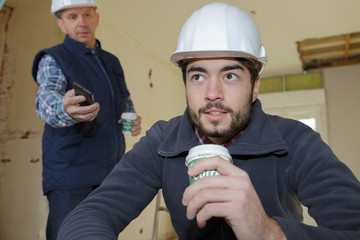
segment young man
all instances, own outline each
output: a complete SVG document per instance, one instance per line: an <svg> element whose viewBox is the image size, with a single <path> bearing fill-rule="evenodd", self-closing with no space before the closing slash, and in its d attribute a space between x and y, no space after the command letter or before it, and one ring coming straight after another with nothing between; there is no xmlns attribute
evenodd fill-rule
<svg viewBox="0 0 360 240"><path fill-rule="evenodd" d="M95 31L99 23L99 15L96 11L97 3L93 0L53 0L51 11L57 19L58 26L66 35L64 42L51 48L42 50L36 55L33 65L33 77L39 86L39 90L36 98L36 109L38 116L46 122L43 138L43 190L49 202L49 214L46 233L48 240L56 239L58 229L65 216L94 189L98 186L124 154L125 148L125 140L121 131L120 116L124 110L134 110L126 84L122 68L118 59L113 55L103 50L99 42L95 37ZM79 106L86 98L82 96L76 96L73 87L74 81L79 83L94 93L96 102L88 106ZM139 116L132 130L133 137L141 133L141 119Z"/></svg>
<svg viewBox="0 0 360 240"><path fill-rule="evenodd" d="M180 34L177 51L171 56L171 60L182 68L186 91L187 109L183 115L167 121L159 121L147 133L124 157L99 187L66 218L59 232L59 239L115 239L131 220L138 216L161 188L175 229L181 240L198 239L267 239L360 239L360 184L348 168L339 161L317 133L300 122L265 114L257 97L260 84L259 75L266 62L265 51L261 43L257 27L248 14L233 6L222 3L212 3L196 11L185 23ZM233 159L232 164L219 157L211 157L197 161L189 171L185 165L185 158L191 148L197 145L209 143L226 146ZM300 202L307 206L320 227L309 226L302 223L302 209ZM189 176L197 176L206 170L216 169L221 175L201 178L189 186Z"/></svg>

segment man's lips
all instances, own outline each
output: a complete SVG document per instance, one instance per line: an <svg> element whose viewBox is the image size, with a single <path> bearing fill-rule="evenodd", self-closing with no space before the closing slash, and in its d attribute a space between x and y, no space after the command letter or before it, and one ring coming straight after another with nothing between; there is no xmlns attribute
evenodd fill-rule
<svg viewBox="0 0 360 240"><path fill-rule="evenodd" d="M91 32L89 30L85 28L82 28L77 30L77 34L82 35L87 35Z"/></svg>
<svg viewBox="0 0 360 240"><path fill-rule="evenodd" d="M217 121L215 120L220 120L225 117L228 112L224 110L217 108L211 108L209 109L208 109L204 111L203 110L203 115L204 113L206 117L210 120Z"/></svg>

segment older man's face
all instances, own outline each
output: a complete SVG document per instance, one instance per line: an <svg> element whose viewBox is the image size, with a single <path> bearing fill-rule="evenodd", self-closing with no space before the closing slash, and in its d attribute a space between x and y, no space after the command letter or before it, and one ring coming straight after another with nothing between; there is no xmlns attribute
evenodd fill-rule
<svg viewBox="0 0 360 240"><path fill-rule="evenodd" d="M61 14L61 19L57 20L58 25L62 31L76 41L81 43L94 49L96 41L95 36L95 31L98 26L99 20L99 14L94 11L96 10L92 7L79 7L77 8L71 8L63 10Z"/></svg>

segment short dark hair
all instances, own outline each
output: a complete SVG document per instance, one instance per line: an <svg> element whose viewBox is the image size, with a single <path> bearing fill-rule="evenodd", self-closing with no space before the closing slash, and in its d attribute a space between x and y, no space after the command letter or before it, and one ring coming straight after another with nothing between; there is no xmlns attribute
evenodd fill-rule
<svg viewBox="0 0 360 240"><path fill-rule="evenodd" d="M255 82L259 75L262 65L259 61L251 59L241 58L236 58L236 60L246 67L249 71L251 75L251 84L253 88L255 83ZM182 71L183 80L186 85L186 69L188 65L191 61L184 61L184 60L180 62L179 65Z"/></svg>

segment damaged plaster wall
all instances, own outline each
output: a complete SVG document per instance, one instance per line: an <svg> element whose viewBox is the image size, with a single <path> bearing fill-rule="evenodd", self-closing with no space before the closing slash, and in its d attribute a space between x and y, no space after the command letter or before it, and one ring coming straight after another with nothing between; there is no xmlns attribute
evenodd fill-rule
<svg viewBox="0 0 360 240"><path fill-rule="evenodd" d="M0 79L0 162L2 163L0 167L0 197L2 193L2 189L3 181L6 171L6 164L11 162L11 159L6 157L5 144L12 139L16 138L16 132L11 132L8 127L8 121L9 103L12 96L12 88L14 84L15 60L14 53L15 47L9 46L12 44L8 44L6 40L6 34L7 36L9 22L11 18L12 12L12 8L5 7L0 10Z"/></svg>
<svg viewBox="0 0 360 240"><path fill-rule="evenodd" d="M8 7L4 7L0 12L0 26L1 30L0 47L0 162L5 164L6 163L10 163L11 159L7 157L5 147L6 143L12 140L21 139L27 139L32 136L36 134L36 132L29 130L23 129L19 129L11 130L9 127L9 123L10 103L13 96L13 89L15 82L15 71L16 49L16 43L7 42L6 39L8 28L12 13L13 9ZM31 162L35 162L39 161L39 157L35 159L31 159ZM0 174L0 195L1 193L1 177L4 173Z"/></svg>
<svg viewBox="0 0 360 240"><path fill-rule="evenodd" d="M31 59L24 49L30 49L29 39L31 28L20 21L26 21L26 15L21 14L21 9L4 5L0 12L0 239L45 239L44 234L47 206L41 191L41 166L40 162L41 134L43 123L35 121L34 106L34 94L31 90L31 86L36 84L30 80ZM25 43L29 43L28 47Z"/></svg>
<svg viewBox="0 0 360 240"><path fill-rule="evenodd" d="M8 93L7 89L9 89L13 83L13 77L5 77L9 75L5 70L10 68L7 63L6 59L8 58L8 50L7 45L5 39L6 39L6 35L8 23L11 16L11 9L3 8L0 12L0 73L0 162L5 163L11 160L5 158L5 150L4 145L7 140L8 136L7 131L7 110L6 112L7 101L6 100L10 97ZM5 167L3 163L0 167L0 197L2 192L2 184L5 172Z"/></svg>

